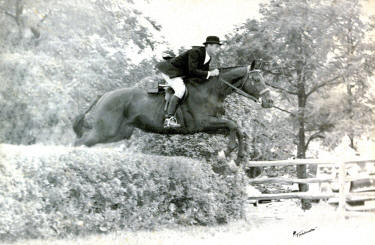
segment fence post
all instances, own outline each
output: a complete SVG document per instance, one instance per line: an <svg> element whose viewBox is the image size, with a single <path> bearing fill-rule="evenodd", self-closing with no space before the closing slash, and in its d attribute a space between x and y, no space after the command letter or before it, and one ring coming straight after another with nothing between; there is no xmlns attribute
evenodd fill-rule
<svg viewBox="0 0 375 245"><path fill-rule="evenodd" d="M297 170L297 178L302 179L306 179L307 177L307 166L306 164L300 165L298 164L296 168ZM301 206L303 210L309 210L311 207L311 201L306 199L301 199ZM299 188L299 191L302 192L307 192L309 189L309 185L307 184L300 183L298 184Z"/></svg>
<svg viewBox="0 0 375 245"><path fill-rule="evenodd" d="M344 213L346 210L346 190L345 185L346 185L345 181L346 173L346 165L344 161L340 161L339 166L339 174L338 178L339 184L339 199L338 212Z"/></svg>

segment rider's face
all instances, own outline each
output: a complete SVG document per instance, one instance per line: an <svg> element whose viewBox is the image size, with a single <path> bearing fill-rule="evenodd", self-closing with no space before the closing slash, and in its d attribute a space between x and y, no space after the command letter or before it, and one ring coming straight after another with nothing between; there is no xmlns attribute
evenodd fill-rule
<svg viewBox="0 0 375 245"><path fill-rule="evenodd" d="M217 54L220 49L220 45L216 44L207 44L206 48L207 52L210 56L213 56Z"/></svg>

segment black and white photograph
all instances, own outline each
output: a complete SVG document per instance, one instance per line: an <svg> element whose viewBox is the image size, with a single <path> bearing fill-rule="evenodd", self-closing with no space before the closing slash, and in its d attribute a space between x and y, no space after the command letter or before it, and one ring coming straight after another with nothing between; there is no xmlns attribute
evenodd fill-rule
<svg viewBox="0 0 375 245"><path fill-rule="evenodd" d="M0 245L198 245L303 244L374 245L375 239L375 0L0 0Z"/></svg>

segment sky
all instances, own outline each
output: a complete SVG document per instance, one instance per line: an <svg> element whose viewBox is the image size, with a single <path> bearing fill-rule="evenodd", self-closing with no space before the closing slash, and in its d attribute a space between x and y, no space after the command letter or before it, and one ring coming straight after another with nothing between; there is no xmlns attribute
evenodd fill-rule
<svg viewBox="0 0 375 245"><path fill-rule="evenodd" d="M161 32L165 39L175 51L182 46L186 48L196 45L201 45L205 40L208 35L216 35L221 39L225 39L225 35L233 31L236 25L240 25L248 19L260 18L258 11L260 3L268 3L270 0L148 0L136 2L137 8L142 11L145 15L150 17L163 27ZM375 14L375 0L368 0L365 4L365 12Z"/></svg>
<svg viewBox="0 0 375 245"><path fill-rule="evenodd" d="M219 36L220 39L225 39L224 35L232 31L236 25L243 23L249 18L258 18L259 3L266 1L262 0L152 0L148 3L141 1L137 2L138 7L145 15L150 17L162 26L162 33L173 49L176 50L181 46L188 47L195 45L202 45L208 35L212 35Z"/></svg>

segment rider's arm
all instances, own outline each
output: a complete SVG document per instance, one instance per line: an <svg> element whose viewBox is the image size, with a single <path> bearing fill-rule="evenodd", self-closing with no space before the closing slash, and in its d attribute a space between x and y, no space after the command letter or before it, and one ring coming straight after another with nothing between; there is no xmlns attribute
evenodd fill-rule
<svg viewBox="0 0 375 245"><path fill-rule="evenodd" d="M196 77L204 78L208 79L209 75L208 71L203 71L205 70L198 69L199 59L199 50L195 49L192 49L188 54L188 71L189 75Z"/></svg>

